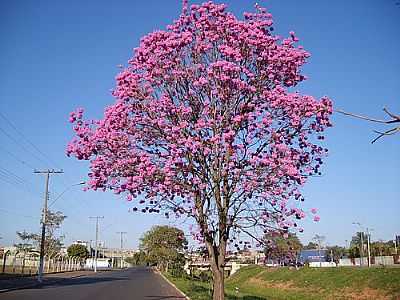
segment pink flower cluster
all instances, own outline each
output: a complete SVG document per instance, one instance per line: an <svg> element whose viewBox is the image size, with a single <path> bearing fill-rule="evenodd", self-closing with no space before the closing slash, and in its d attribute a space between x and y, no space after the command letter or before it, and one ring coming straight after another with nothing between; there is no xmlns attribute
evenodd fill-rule
<svg viewBox="0 0 400 300"><path fill-rule="evenodd" d="M207 2L200 5L185 6L182 15L164 31L156 31L142 38L127 68L116 77L116 87L113 93L117 101L105 110L104 119L88 122L82 120L82 110L71 113L70 120L74 125L75 137L68 146L66 154L90 161L88 188L108 190L126 194L128 200L137 203L133 210L194 218L198 225L198 234L193 233L200 241L206 236L217 236L215 228L241 233L250 223L264 232L272 228L285 232L294 227L301 231L296 222L307 215L299 207L302 197L300 189L311 175L319 174L327 150L321 146L325 129L331 126L332 102L327 98L318 99L287 90L305 79L299 69L310 55L301 47L296 45L298 39L292 31L289 37L282 40L272 34L272 15L257 5L255 13L246 13L243 21L226 11L226 6Z"/></svg>

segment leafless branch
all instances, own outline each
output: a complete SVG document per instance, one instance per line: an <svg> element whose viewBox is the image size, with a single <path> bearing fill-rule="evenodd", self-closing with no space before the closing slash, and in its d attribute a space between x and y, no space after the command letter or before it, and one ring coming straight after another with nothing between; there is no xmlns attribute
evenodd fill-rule
<svg viewBox="0 0 400 300"><path fill-rule="evenodd" d="M383 120L371 118L366 116L355 114L343 111L344 110L336 110L336 112L349 116L369 121L383 124L387 124L400 123L400 116L390 112L387 108L383 108L383 110L391 119L387 120ZM388 135L392 135L400 131L400 126L398 126L390 129L384 132L377 131L373 131L379 135L370 143L374 143L379 139L384 136Z"/></svg>
<svg viewBox="0 0 400 300"><path fill-rule="evenodd" d="M384 132L375 131L374 129L375 134L376 133L380 135L374 139L371 143L373 143L379 139L380 138L386 135L392 135L396 133L398 131L400 131L400 126L398 127L396 127L388 130Z"/></svg>

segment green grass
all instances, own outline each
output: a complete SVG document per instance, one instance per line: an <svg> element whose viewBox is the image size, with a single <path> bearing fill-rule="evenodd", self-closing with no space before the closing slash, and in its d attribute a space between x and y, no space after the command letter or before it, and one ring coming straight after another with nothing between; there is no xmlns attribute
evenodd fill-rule
<svg viewBox="0 0 400 300"><path fill-rule="evenodd" d="M253 300L296 299L294 300L331 299L400 299L400 268L321 268L303 268L299 270L284 268L272 269L268 269L256 266L250 266L242 269L230 278L226 280L226 293L227 299ZM180 278L175 278L167 274L167 277L172 281L186 294L193 300L201 300L210 299L210 284L199 281Z"/></svg>

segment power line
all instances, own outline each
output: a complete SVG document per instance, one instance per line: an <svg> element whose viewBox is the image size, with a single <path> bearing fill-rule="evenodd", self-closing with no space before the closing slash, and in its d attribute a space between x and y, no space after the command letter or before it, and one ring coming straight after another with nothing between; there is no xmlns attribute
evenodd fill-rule
<svg viewBox="0 0 400 300"><path fill-rule="evenodd" d="M20 130L2 113L0 111L0 117L2 117L9 125L12 129L16 132L34 149L43 157L40 157L28 149L21 143L18 141L4 130L4 129L0 128L0 132L1 131L12 140L17 144L24 150L46 165L48 164L58 168L57 164L53 161L37 146ZM34 169L34 166L30 168Z"/></svg>
<svg viewBox="0 0 400 300"><path fill-rule="evenodd" d="M18 133L23 139L41 155L45 159L43 159L28 149L21 143L12 136L5 131L4 129L0 128L0 132L1 131L12 140L25 151L30 153L35 158L43 163L47 164L47 162L56 167L58 167L56 163L53 161L37 146L21 131L2 113L0 111L0 117L4 119L14 131ZM4 149L8 153L21 163L34 169L31 165L20 159L14 155L10 152ZM69 184L65 181L63 177L61 177L61 184L68 189ZM70 177L65 173L66 178L72 182ZM90 208L86 202L83 204L88 208ZM71 193L77 193L74 189ZM78 203L81 204L81 202ZM77 202L79 201L74 201Z"/></svg>
<svg viewBox="0 0 400 300"><path fill-rule="evenodd" d="M7 177L11 180L13 180L18 184L24 185L24 181L17 176L15 176L11 173L9 172L5 169L2 169L0 166L0 174L2 174L2 175Z"/></svg>
<svg viewBox="0 0 400 300"><path fill-rule="evenodd" d="M35 190L36 190L36 186L34 185L29 181L17 175L11 171L5 168L0 166L0 174L1 178L9 184L10 184L16 187L18 186L24 190L26 192L35 196L36 197L37 196Z"/></svg>
<svg viewBox="0 0 400 300"><path fill-rule="evenodd" d="M17 161L19 162L25 166L31 169L35 169L34 168L32 165L25 161L19 158L14 154L10 151L2 147L0 147L0 149L1 149L12 157Z"/></svg>
<svg viewBox="0 0 400 300"><path fill-rule="evenodd" d="M27 218L32 218L36 219L37 217L29 215L24 215L20 213L12 211L6 209L0 208L0 211L4 212L8 214L11 214Z"/></svg>
<svg viewBox="0 0 400 300"><path fill-rule="evenodd" d="M21 144L19 145L25 150L32 154L35 158L46 164L49 163L49 165L53 165L55 167L59 168L55 162L47 155L37 146L21 131L3 114L0 111L0 117L1 117L8 123L10 127L14 129L14 131L18 133L24 140L44 158L44 160L40 157L36 155L36 154L29 151ZM2 129L0 127L0 130L16 143L18 143L18 141L17 141L6 132ZM69 185L64 182L63 177L61 180L65 183L62 183L66 186ZM68 175L65 176L68 178Z"/></svg>
<svg viewBox="0 0 400 300"><path fill-rule="evenodd" d="M48 163L41 158L27 148L20 142L17 140L3 129L3 128L0 127L0 131L15 143L21 148L25 151L29 153L39 161L40 161L46 165Z"/></svg>
<svg viewBox="0 0 400 300"><path fill-rule="evenodd" d="M10 177L21 184L25 185L29 188L30 188L31 182L28 181L19 176L5 168L0 166L0 172L6 176L8 176Z"/></svg>
<svg viewBox="0 0 400 300"><path fill-rule="evenodd" d="M26 186L15 180L14 180L8 176L4 175L5 174L0 173L0 180L12 186L16 189L24 192L31 195L32 193L32 191L28 189L27 188Z"/></svg>
<svg viewBox="0 0 400 300"><path fill-rule="evenodd" d="M29 144L39 153L43 156L44 159L52 165L56 165L49 159L48 155L44 154L37 146L20 131L5 115L0 112L0 117L2 117L10 126L11 127Z"/></svg>

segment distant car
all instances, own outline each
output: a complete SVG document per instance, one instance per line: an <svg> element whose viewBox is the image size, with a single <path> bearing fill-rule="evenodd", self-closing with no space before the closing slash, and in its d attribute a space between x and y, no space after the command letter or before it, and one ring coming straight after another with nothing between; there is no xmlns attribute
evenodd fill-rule
<svg viewBox="0 0 400 300"><path fill-rule="evenodd" d="M292 261L288 262L285 262L284 264L285 266L296 267L303 267L304 265L303 263L299 262L295 263L297 262L293 262Z"/></svg>
<svg viewBox="0 0 400 300"><path fill-rule="evenodd" d="M270 267L278 267L279 265L280 264L272 263L266 263L265 266Z"/></svg>

